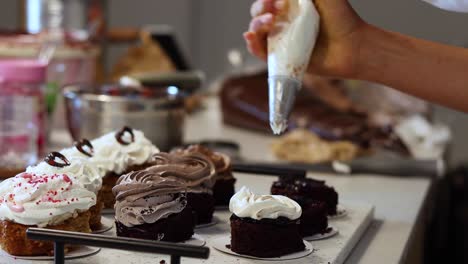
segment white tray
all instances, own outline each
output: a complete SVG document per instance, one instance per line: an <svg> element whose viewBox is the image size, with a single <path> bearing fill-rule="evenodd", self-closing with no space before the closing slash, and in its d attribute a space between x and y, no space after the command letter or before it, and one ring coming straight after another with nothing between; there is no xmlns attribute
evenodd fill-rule
<svg viewBox="0 0 468 264"><path fill-rule="evenodd" d="M358 202L345 202L342 203L347 209L347 215L341 218L329 220L329 224L335 227L339 230L338 234L327 239L309 242L315 247L313 253L306 257L284 263L304 264L308 264L312 263L317 264L339 264L343 263L359 240L371 223L374 212L374 207L370 204ZM218 225L211 228L201 229L196 231L205 238L207 242L207 246L213 247L212 241L229 233L229 222L230 212L217 212L215 213L219 221ZM225 263L230 264L265 263L261 261L249 259L222 253L217 250L211 250L209 259L202 262L206 264ZM202 263L198 261L189 261L186 263Z"/></svg>

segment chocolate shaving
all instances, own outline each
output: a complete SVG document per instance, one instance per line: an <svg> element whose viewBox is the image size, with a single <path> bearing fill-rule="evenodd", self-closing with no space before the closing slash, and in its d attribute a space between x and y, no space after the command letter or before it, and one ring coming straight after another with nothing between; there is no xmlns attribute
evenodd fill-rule
<svg viewBox="0 0 468 264"><path fill-rule="evenodd" d="M92 157L94 152L94 149L90 141L86 139L81 139L80 141L76 141L74 144L74 145L77 149L79 151L85 155L89 157ZM86 151L84 147L88 147L90 151Z"/></svg>
<svg viewBox="0 0 468 264"><path fill-rule="evenodd" d="M62 168L68 166L72 165L71 164L67 158L62 154L58 152L50 152L44 160L46 162L50 165L56 167ZM63 162L64 163L57 162L56 160L57 158Z"/></svg>
<svg viewBox="0 0 468 264"><path fill-rule="evenodd" d="M115 134L116 141L123 145L128 145L134 142L134 135L133 131L130 127L126 126L119 131ZM123 138L123 136L126 134L124 133L129 133L131 136L131 142L126 142Z"/></svg>

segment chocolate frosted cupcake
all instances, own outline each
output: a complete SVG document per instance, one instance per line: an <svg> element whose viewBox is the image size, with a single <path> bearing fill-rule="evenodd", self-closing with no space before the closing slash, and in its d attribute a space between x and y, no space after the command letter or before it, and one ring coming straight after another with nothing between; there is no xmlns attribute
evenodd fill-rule
<svg viewBox="0 0 468 264"><path fill-rule="evenodd" d="M104 175L103 181L102 194L105 208L113 208L115 201L112 190L120 176L129 172L143 169L151 166L152 156L160 151L144 136L142 131L132 129L128 127L124 127L119 131L109 133L91 141L94 148L94 155L88 160L94 164L101 170Z"/></svg>
<svg viewBox="0 0 468 264"><path fill-rule="evenodd" d="M177 179L168 177L166 178L161 176L162 171L152 168L153 169L133 172L120 177L113 191L116 197L116 202L115 206L117 235L121 236L162 241L179 242L190 239L194 232L195 218L191 208L187 205L186 186L184 182Z"/></svg>
<svg viewBox="0 0 468 264"><path fill-rule="evenodd" d="M291 199L284 196L274 195L257 195L253 193L245 187L244 187L230 199L230 211L233 213L230 219L231 225L231 250L237 253L258 257L268 258L277 257L301 251L306 249L299 231L299 224L302 211L300 205Z"/></svg>
<svg viewBox="0 0 468 264"><path fill-rule="evenodd" d="M163 177L168 177L183 182L187 188L187 196L188 204L196 214L197 218L197 224L201 224L210 223L212 220L215 202L212 189L214 184L215 167L207 157L199 154L179 154L159 153L154 156L154 165L146 170L157 173Z"/></svg>
<svg viewBox="0 0 468 264"><path fill-rule="evenodd" d="M177 149L172 153L181 154L199 153L208 157L215 166L216 170L215 183L213 189L213 195L215 199L215 205L229 205L230 198L235 194L234 185L237 180L233 177L232 170L231 159L227 155L217 152L215 152L208 148L201 145L191 145L184 149Z"/></svg>

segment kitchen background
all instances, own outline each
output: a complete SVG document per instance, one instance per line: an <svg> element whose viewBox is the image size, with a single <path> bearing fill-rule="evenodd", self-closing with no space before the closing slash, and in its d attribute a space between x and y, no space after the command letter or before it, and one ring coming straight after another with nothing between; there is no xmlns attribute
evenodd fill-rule
<svg viewBox="0 0 468 264"><path fill-rule="evenodd" d="M187 54L191 58L194 65L207 73L209 80L214 80L229 69L226 55L229 50L234 49L244 50L244 44L241 34L247 28L249 20L249 9L252 1L248 0L176 0L172 1L162 0L109 0L109 26L133 26L138 27L150 24L168 24L174 27ZM468 22L468 14L452 13L436 9L419 0L371 0L363 1L353 0L352 3L356 8L359 14L369 22L390 30L396 31L418 37L459 46L468 46L468 33L466 29ZM438 107L436 107L436 118L452 127L456 145L451 148L449 159L452 166L465 162L468 155L465 151L468 147L468 141L464 139L468 132L468 115ZM0 12L0 28L7 29L16 29L20 24L20 1L14 0L2 0L2 8ZM107 63L111 64L128 47L121 45L110 49ZM66 0L72 4L77 0Z"/></svg>

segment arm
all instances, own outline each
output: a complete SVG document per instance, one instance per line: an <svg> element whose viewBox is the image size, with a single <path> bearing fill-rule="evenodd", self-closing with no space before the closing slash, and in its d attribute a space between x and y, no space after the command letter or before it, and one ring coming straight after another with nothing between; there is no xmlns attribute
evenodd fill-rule
<svg viewBox="0 0 468 264"><path fill-rule="evenodd" d="M463 111L468 112L468 50L430 42L379 29L364 22L355 12L346 0L315 0L314 2L321 16L321 22L320 35L313 53L308 72L321 75L364 80L381 83L416 96ZM252 14L253 18L248 32L244 34L249 50L255 55L262 59L266 60L266 37L273 27L275 16L281 12L284 5L282 0L257 0L252 7Z"/></svg>
<svg viewBox="0 0 468 264"><path fill-rule="evenodd" d="M418 97L463 111L468 112L468 49L449 46L418 39L391 32L385 31L372 26L368 26L363 30L362 39L362 44L360 49L357 69L354 78L381 83Z"/></svg>

